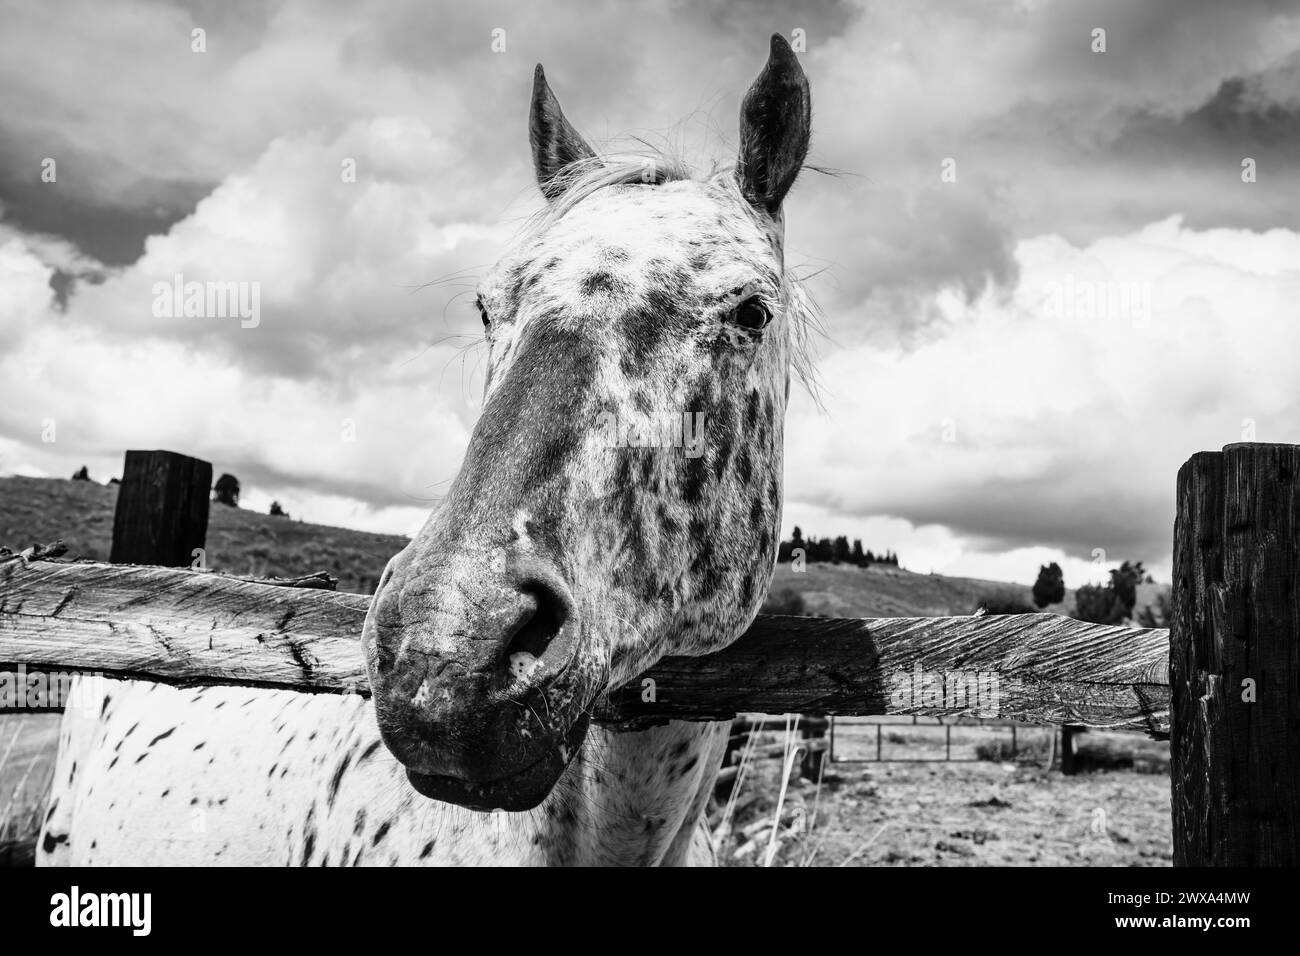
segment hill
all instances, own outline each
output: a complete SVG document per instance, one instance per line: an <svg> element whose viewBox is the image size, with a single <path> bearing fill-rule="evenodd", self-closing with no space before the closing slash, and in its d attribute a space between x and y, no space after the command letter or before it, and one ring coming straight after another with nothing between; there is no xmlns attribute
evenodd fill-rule
<svg viewBox="0 0 1300 956"><path fill-rule="evenodd" d="M779 599L784 591L791 590L805 598L805 613L831 617L882 617L943 616L971 614L984 599L995 596L1005 596L1032 607L1031 586L981 579L917 573L899 567L877 564L866 568L818 562L807 564L804 572L795 572L790 563L778 564L770 592L770 598ZM1168 590L1168 584L1145 584L1138 587L1136 607L1140 609L1155 602L1157 593ZM1063 601L1045 608L1046 612L1070 616L1075 611L1075 591L1067 587ZM1032 579L1038 568L1026 568L1026 577Z"/></svg>
<svg viewBox="0 0 1300 956"><path fill-rule="evenodd" d="M215 570L250 576L297 576L323 570L339 577L339 589L371 594L388 560L408 543L408 538L308 523L212 503L206 543L207 566ZM62 538L69 547L69 556L109 560L118 485L104 486L90 481L13 477L0 479L0 544L15 549Z"/></svg>

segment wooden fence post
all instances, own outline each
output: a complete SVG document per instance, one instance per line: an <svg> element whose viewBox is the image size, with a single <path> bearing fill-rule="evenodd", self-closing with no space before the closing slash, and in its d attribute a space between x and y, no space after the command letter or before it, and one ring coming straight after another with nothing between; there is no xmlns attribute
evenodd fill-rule
<svg viewBox="0 0 1300 956"><path fill-rule="evenodd" d="M116 507L110 562L178 567L192 564L194 549L204 548L208 521L210 490L212 486L212 467L210 463L168 451L133 451L127 451Z"/></svg>
<svg viewBox="0 0 1300 956"><path fill-rule="evenodd" d="M1300 609L1300 445L1233 444L1218 452L1197 453L1179 471L1173 561L1173 620L1171 624L1171 767L1174 865L1182 866L1295 866L1300 864Z"/></svg>
<svg viewBox="0 0 1300 956"><path fill-rule="evenodd" d="M816 782L820 781L824 772L824 764L826 753L824 747L827 727L830 719L819 715L801 719L801 735L806 745L801 764L801 774L804 779ZM823 746L813 747L812 741L819 741Z"/></svg>
<svg viewBox="0 0 1300 956"><path fill-rule="evenodd" d="M1063 775L1075 775L1078 771L1077 735L1086 731L1085 727L1075 725L1065 724L1060 727L1060 750L1061 754L1060 767Z"/></svg>

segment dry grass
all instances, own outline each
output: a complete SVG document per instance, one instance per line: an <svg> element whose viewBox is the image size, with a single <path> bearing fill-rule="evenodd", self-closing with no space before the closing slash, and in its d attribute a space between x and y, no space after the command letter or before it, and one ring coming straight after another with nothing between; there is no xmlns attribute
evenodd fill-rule
<svg viewBox="0 0 1300 956"><path fill-rule="evenodd" d="M31 865L31 836L41 825L53 770L59 720L59 714L2 714L0 718L0 865Z"/></svg>
<svg viewBox="0 0 1300 956"><path fill-rule="evenodd" d="M889 730L920 763L826 763L821 782L805 781L792 774L783 787L782 760L752 760L734 794L726 825L715 829L719 863L732 866L1008 866L1167 866L1171 864L1171 826L1169 814L1168 745L1131 734L1087 734L1079 741L1081 764L1090 771L1068 777L1045 767L1050 730L1025 731L1018 761L945 762L940 728L900 726ZM962 746L972 753L1006 737L992 728L962 728ZM874 757L875 731L862 727Z"/></svg>

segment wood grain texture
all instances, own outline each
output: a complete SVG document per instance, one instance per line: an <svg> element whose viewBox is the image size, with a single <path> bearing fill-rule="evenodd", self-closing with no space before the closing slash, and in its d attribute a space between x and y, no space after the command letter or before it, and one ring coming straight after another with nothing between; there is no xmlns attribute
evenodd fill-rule
<svg viewBox="0 0 1300 956"><path fill-rule="evenodd" d="M129 450L126 454L123 474L117 498L110 560L114 563L150 564L179 567L192 565L194 550L205 546L209 512L209 493L212 486L212 468L211 463L173 452Z"/></svg>
<svg viewBox="0 0 1300 956"><path fill-rule="evenodd" d="M853 715L983 715L1041 723L1061 722L1144 731L1158 737L1168 732L1168 632L1093 625L1049 614L1010 616L844 620L761 615L750 630L728 649L708 657L667 659L599 704L596 719L630 725L673 719L725 719L742 712ZM153 567L37 561L0 564L0 666L82 670L182 684L223 683L325 692L369 692L358 642L369 598L345 593L276 587L211 573Z"/></svg>
<svg viewBox="0 0 1300 956"><path fill-rule="evenodd" d="M25 663L28 669L97 671L110 676L136 677L178 684L232 684L340 693L368 687L358 640L370 598L315 588L280 587L207 572L146 566L36 561L24 566L20 561L0 565L0 669Z"/></svg>
<svg viewBox="0 0 1300 956"><path fill-rule="evenodd" d="M1300 447L1251 443L1194 455L1178 474L1173 569L1174 620L1170 669L1175 701L1171 756L1174 863L1180 866L1295 866L1300 864L1300 516ZM1245 700L1248 680L1254 682L1254 702Z"/></svg>

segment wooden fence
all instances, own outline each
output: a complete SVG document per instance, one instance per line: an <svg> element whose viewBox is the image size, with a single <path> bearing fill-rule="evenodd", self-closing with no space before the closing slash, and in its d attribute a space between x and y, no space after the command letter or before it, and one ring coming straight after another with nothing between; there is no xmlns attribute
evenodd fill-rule
<svg viewBox="0 0 1300 956"><path fill-rule="evenodd" d="M1051 615L844 620L763 616L729 648L707 657L665 659L600 704L596 719L632 726L667 720L716 720L742 713L841 715L976 715L1031 722L1135 730L1170 739L1175 865L1295 865L1300 862L1300 574L1300 446L1242 444L1192 457L1178 473L1174 544L1173 631L1095 625ZM181 684L232 684L323 693L369 693L358 641L369 598L313 588L279 586L193 570L42 559L0 560L0 669L83 671Z"/></svg>

